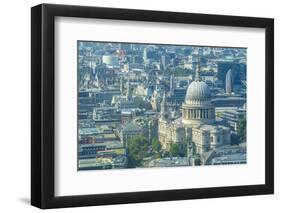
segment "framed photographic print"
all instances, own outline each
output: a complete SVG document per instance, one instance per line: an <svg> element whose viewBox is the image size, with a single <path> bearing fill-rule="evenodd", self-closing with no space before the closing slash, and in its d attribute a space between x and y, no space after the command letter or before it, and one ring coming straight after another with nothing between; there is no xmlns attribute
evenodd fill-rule
<svg viewBox="0 0 281 213"><path fill-rule="evenodd" d="M31 204L41 208L52 208L97 205L159 201L250 195L269 194L274 193L274 20L269 18L261 18L122 9L121 9L43 4L31 8L31 59L32 92L31 189Z"/></svg>

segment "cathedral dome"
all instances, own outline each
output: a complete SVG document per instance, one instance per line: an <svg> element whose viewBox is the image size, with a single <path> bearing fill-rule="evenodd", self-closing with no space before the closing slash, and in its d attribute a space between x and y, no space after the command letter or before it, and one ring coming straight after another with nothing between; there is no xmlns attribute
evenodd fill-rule
<svg viewBox="0 0 281 213"><path fill-rule="evenodd" d="M190 100L204 100L209 99L211 98L211 94L210 90L208 86L205 82L201 81L193 81L189 86L187 92L185 100L187 101Z"/></svg>
<svg viewBox="0 0 281 213"><path fill-rule="evenodd" d="M213 105L211 101L211 92L207 84L199 79L200 80L197 79L190 84L187 90L185 101L182 106L182 116L183 120L182 120L184 124L198 125L199 124L211 124L216 121L215 120L215 110Z"/></svg>
<svg viewBox="0 0 281 213"><path fill-rule="evenodd" d="M195 79L189 86L186 94L185 101L182 106L182 122L185 124L191 125L206 124L211 124L215 122L215 109L211 101L211 92L208 85L203 81L201 80L200 71L200 58L198 58L196 71L195 72Z"/></svg>

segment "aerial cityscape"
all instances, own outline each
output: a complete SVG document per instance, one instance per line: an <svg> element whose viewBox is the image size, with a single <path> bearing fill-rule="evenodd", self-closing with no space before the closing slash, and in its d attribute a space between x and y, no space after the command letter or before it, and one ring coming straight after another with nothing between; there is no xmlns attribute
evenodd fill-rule
<svg viewBox="0 0 281 213"><path fill-rule="evenodd" d="M168 167L191 166L247 164L246 124L247 110L246 106L247 94L247 48L175 45L84 41L77 41L78 116L78 148L77 171L88 170Z"/></svg>

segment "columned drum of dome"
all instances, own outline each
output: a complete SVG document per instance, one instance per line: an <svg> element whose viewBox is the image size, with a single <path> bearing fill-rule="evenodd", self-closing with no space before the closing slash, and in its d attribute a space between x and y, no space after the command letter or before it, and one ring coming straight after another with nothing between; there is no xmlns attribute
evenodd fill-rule
<svg viewBox="0 0 281 213"><path fill-rule="evenodd" d="M195 81L192 82L189 87L188 87L186 96L185 101L182 106L183 119L183 123L188 124L201 124L199 123L211 124L215 122L215 112L214 107L211 102L211 93L209 88L207 84L201 80L198 72L196 73L198 73Z"/></svg>

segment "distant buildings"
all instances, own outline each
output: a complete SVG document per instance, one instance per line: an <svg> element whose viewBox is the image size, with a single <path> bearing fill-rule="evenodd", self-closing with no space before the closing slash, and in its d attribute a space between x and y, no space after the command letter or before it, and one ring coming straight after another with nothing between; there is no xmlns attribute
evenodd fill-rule
<svg viewBox="0 0 281 213"><path fill-rule="evenodd" d="M247 93L246 70L246 49L240 48L201 47L174 45L142 44L99 42L89 42L85 41L78 44L78 107L77 111L78 121L78 168L82 170L91 169L127 168L127 144L136 137L144 137L148 143L148 156L141 166L146 167L160 167L198 165L213 165L246 163L246 146L232 146L233 137L238 137L237 126L240 120L247 117L245 108ZM170 148L174 144L178 145L186 157L172 157ZM161 145L161 150L156 152L152 148L152 143L158 140Z"/></svg>

